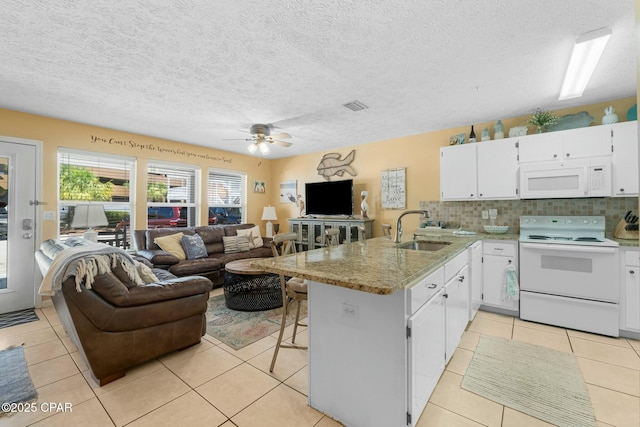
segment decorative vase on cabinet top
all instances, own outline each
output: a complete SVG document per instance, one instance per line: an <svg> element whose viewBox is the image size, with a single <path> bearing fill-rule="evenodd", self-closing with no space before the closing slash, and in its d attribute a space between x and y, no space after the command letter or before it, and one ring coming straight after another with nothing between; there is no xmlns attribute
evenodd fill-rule
<svg viewBox="0 0 640 427"><path fill-rule="evenodd" d="M608 106L610 107L605 108L605 114L602 119L602 124L604 125L617 123L618 121L618 117L616 113L615 115L614 109L612 106Z"/></svg>
<svg viewBox="0 0 640 427"><path fill-rule="evenodd" d="M501 120L497 120L494 126L494 139L500 139L504 138L504 128L502 123Z"/></svg>

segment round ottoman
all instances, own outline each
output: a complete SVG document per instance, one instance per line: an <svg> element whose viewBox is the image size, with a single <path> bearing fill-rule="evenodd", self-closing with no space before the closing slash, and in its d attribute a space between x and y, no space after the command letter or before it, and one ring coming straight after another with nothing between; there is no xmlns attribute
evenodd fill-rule
<svg viewBox="0 0 640 427"><path fill-rule="evenodd" d="M225 265L225 278L223 286L226 306L231 309L241 311L259 311L282 307L282 296L281 285L279 275L266 272L251 266L251 262L261 258L250 258L230 262Z"/></svg>

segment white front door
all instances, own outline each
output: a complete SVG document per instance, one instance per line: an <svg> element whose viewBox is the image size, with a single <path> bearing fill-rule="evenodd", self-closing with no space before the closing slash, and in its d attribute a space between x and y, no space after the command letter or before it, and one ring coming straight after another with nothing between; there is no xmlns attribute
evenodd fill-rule
<svg viewBox="0 0 640 427"><path fill-rule="evenodd" d="M34 255L35 249L36 175L36 145L16 142L10 138L0 137L0 314L34 307L36 299L35 272L36 267Z"/></svg>

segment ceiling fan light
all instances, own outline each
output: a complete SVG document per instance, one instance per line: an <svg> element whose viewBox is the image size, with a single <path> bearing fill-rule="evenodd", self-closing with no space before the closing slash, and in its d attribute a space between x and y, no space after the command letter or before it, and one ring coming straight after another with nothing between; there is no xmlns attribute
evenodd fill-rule
<svg viewBox="0 0 640 427"><path fill-rule="evenodd" d="M262 155L267 155L270 153L270 150L267 144L268 143L262 142L258 144L258 147Z"/></svg>
<svg viewBox="0 0 640 427"><path fill-rule="evenodd" d="M254 143L250 143L247 148L250 153L253 154L257 151L258 148L256 144Z"/></svg>

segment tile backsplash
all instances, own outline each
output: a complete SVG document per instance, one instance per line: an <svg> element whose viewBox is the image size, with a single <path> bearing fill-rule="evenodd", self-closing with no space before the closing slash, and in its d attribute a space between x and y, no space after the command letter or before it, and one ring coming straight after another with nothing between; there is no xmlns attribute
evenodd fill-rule
<svg viewBox="0 0 640 427"><path fill-rule="evenodd" d="M420 201L420 209L430 211L430 221L444 221L449 229L459 227L466 230L479 232L483 231L482 226L490 224L490 220L483 220L481 215L484 210L497 209L497 218L494 225L509 225L509 233L519 234L519 219L521 215L538 215L563 216L572 215L595 216L605 216L607 237L611 237L616 224L630 209L638 216L638 197L625 197L623 198L599 198L565 199L509 200L445 202L437 201Z"/></svg>

